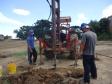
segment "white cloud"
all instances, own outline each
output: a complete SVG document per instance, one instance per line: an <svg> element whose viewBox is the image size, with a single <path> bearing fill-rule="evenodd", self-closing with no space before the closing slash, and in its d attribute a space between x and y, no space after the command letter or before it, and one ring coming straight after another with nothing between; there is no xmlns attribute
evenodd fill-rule
<svg viewBox="0 0 112 84"><path fill-rule="evenodd" d="M16 9L16 8L12 11L15 13L19 15L21 15L26 16L30 14L31 13L27 10L23 9Z"/></svg>
<svg viewBox="0 0 112 84"><path fill-rule="evenodd" d="M80 25L82 23L86 20L88 19L85 17L85 14L81 13L78 15L78 19L76 21L76 25Z"/></svg>
<svg viewBox="0 0 112 84"><path fill-rule="evenodd" d="M102 17L107 17L112 15L112 4L108 6L102 11Z"/></svg>
<svg viewBox="0 0 112 84"><path fill-rule="evenodd" d="M1 12L0 13L0 23L5 24L9 24L19 26L25 25L23 23L16 20L10 18L6 16Z"/></svg>

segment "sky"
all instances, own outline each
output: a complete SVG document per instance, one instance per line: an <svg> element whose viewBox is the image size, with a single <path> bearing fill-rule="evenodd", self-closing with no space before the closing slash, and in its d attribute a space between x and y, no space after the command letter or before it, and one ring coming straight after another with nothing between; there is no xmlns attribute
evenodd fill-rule
<svg viewBox="0 0 112 84"><path fill-rule="evenodd" d="M11 35L14 39L16 35L12 32L16 29L19 29L21 26L26 25L30 26L34 25L34 23L38 20L44 19L48 19L49 13L50 13L50 9L48 3L47 4L46 0L0 0L0 34L7 35ZM60 11L61 16L70 16L72 21L71 22L71 27L72 25L76 25L80 26L82 22L83 23L88 23L92 20L97 20L98 22L101 18L111 16L112 14L112 0L60 0L60 7L61 13ZM50 2L52 1L50 0L49 0Z"/></svg>

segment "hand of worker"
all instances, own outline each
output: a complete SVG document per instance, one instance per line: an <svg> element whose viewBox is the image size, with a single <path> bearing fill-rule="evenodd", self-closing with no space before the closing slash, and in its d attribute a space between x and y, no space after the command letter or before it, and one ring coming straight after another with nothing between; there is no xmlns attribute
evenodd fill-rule
<svg viewBox="0 0 112 84"><path fill-rule="evenodd" d="M82 53L80 50L79 57L82 58L83 51Z"/></svg>
<svg viewBox="0 0 112 84"><path fill-rule="evenodd" d="M29 49L31 53L33 52L31 47L29 45Z"/></svg>
<svg viewBox="0 0 112 84"><path fill-rule="evenodd" d="M33 52L31 48L30 50L31 54Z"/></svg>

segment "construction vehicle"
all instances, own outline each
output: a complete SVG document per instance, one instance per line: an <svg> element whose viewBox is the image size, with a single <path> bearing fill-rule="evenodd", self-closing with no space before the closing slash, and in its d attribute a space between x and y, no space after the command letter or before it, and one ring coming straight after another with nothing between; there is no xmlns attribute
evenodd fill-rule
<svg viewBox="0 0 112 84"><path fill-rule="evenodd" d="M44 53L45 55L48 59L53 58L54 58L54 65L56 69L56 62L57 58L61 58L64 54L65 56L65 53L70 55L68 56L72 55L72 57L76 58L75 55L75 53L70 54L72 53L70 52L75 52L75 50L71 50L71 49L67 47L67 41L63 41L63 42L61 41L63 37L60 36L60 35L64 29L65 33L65 35L67 35L69 33L70 27L71 18L70 16L64 17L60 17L60 0L51 0L52 6L51 4L52 14L52 28L46 35L47 38L48 36L47 40L44 40L46 45L48 46L46 47L44 47ZM63 33L63 35L66 39L66 36L65 37Z"/></svg>
<svg viewBox="0 0 112 84"><path fill-rule="evenodd" d="M47 32L49 33L45 34L45 38L48 38L45 40L47 47L45 49L45 54L48 59L53 58L53 48L54 44L53 44L56 39L55 48L56 46L55 50L56 49L55 51L59 54L59 53L63 54L61 53L66 50L67 46L66 48L67 44L67 42L66 37L68 33L68 31L70 28L70 24L69 24L71 20L71 18L69 17L61 17L60 22L60 28L59 32L56 32L56 34L55 40L53 40L53 36L55 33L51 32L53 31L49 31ZM61 58L61 56L56 56L59 58Z"/></svg>

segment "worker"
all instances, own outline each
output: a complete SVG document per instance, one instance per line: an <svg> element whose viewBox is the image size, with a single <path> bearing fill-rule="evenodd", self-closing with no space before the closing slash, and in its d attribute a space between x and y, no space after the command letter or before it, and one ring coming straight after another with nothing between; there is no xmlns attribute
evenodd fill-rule
<svg viewBox="0 0 112 84"><path fill-rule="evenodd" d="M34 45L34 31L33 30L29 30L28 33L27 41L28 49L28 58L29 64L32 64L30 65L34 64L35 65L36 64L37 56L37 52Z"/></svg>
<svg viewBox="0 0 112 84"><path fill-rule="evenodd" d="M77 62L78 54L78 44L79 40L78 42L78 37L77 33L75 29L71 29L70 36L70 46L71 56L72 56L74 57L71 57L75 59L74 66L77 66Z"/></svg>
<svg viewBox="0 0 112 84"><path fill-rule="evenodd" d="M73 29L71 29L70 34L70 43L71 47L75 47L76 48L78 41L78 36L75 30Z"/></svg>
<svg viewBox="0 0 112 84"><path fill-rule="evenodd" d="M82 55L83 60L84 74L84 79L83 80L84 84L90 84L90 75L91 73L91 78L96 79L97 79L97 73L95 61L95 47L97 39L97 35L93 32L91 30L89 25L84 23L81 25L81 29L83 32L81 42L81 47L80 45L81 49L80 47L80 52Z"/></svg>

